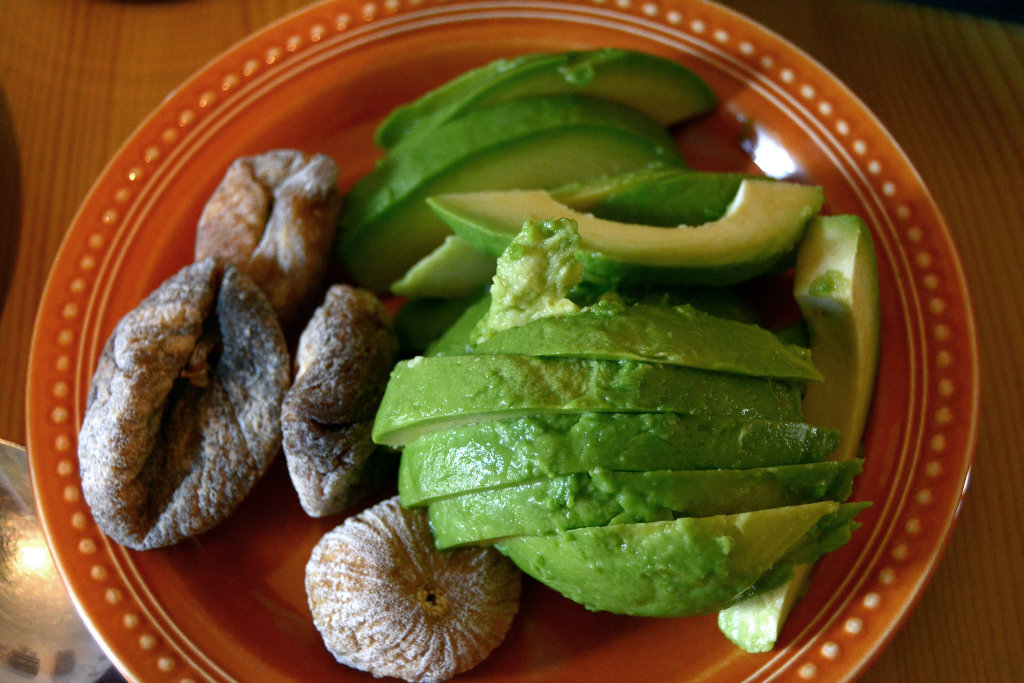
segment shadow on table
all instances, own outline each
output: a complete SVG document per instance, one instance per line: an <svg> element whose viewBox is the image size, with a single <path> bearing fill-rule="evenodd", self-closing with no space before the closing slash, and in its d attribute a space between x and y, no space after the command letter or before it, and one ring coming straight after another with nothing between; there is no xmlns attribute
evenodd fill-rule
<svg viewBox="0 0 1024 683"><path fill-rule="evenodd" d="M909 0L913 3L924 5L932 5L951 10L958 11L1005 20L1017 22L1024 22L1024 4L1019 0Z"/></svg>
<svg viewBox="0 0 1024 683"><path fill-rule="evenodd" d="M0 310L5 303L12 275L20 237L21 209L21 180L19 152L12 119L3 88L0 85Z"/></svg>

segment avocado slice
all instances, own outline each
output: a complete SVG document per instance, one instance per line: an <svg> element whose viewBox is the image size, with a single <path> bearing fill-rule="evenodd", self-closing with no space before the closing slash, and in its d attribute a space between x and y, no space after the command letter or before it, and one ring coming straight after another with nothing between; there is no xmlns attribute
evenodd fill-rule
<svg viewBox="0 0 1024 683"><path fill-rule="evenodd" d="M660 305L689 305L698 310L719 317L750 324L761 324L762 320L755 310L731 288L717 287L686 288L671 292L641 288L637 290L620 290L610 293L603 287L594 288L591 283L583 282L569 293L570 298L579 302L581 306L590 305L610 295L626 303L650 303ZM489 296L485 293L482 300L477 300L463 312L439 338L426 349L424 355L460 354L471 353L473 346L471 339L473 330L490 308ZM806 347L810 345L804 334L780 334L776 331L776 335L783 343Z"/></svg>
<svg viewBox="0 0 1024 683"><path fill-rule="evenodd" d="M454 235L447 235L439 246L418 261L397 281L390 285L391 294L412 299L419 298L464 298L482 289L490 283L495 269L495 258L477 251L462 239Z"/></svg>
<svg viewBox="0 0 1024 683"><path fill-rule="evenodd" d="M541 479L514 485L456 495L432 501L428 507L431 526L437 547L442 549L460 545L487 544L506 537L541 535L574 528L666 520L678 517L703 517L795 505L825 500L844 500L849 496L853 477L861 471L859 460L736 470L658 470L642 472L595 471Z"/></svg>
<svg viewBox="0 0 1024 683"><path fill-rule="evenodd" d="M648 167L605 178L580 182L550 190L553 199L578 211L592 214L597 217L618 222L662 227L697 226L721 218L728 209L743 179L765 179L742 173L709 172L678 168Z"/></svg>
<svg viewBox="0 0 1024 683"><path fill-rule="evenodd" d="M818 462L826 458L838 442L838 434L834 429L814 427L805 423L664 413L585 413L578 414L534 416L481 422L429 433L406 444L401 456L397 484L404 505L413 506L458 493L510 485L544 477L603 470L618 471L742 469Z"/></svg>
<svg viewBox="0 0 1024 683"><path fill-rule="evenodd" d="M794 557L804 561L842 545L856 525L852 518L865 506L861 504L828 501L728 515L581 528L540 536L521 536L494 544L528 574L589 609L641 616L677 617L705 614L728 606L784 576Z"/></svg>
<svg viewBox="0 0 1024 683"><path fill-rule="evenodd" d="M684 163L673 140L661 126L641 113L619 104L576 95L522 98L472 112L433 131L430 135L416 136L394 147L373 171L358 180L346 196L338 236L338 256L357 283L381 294L416 262L439 245L450 232L422 201L430 195L456 191L546 187L659 162L678 166Z"/></svg>
<svg viewBox="0 0 1024 683"><path fill-rule="evenodd" d="M546 357L565 357L626 360L642 360L745 375L807 381L821 380L822 376L811 362L807 350L784 344L767 329L710 315L688 305L664 306L645 304L628 305L616 300L604 300L582 310L552 317L538 318L522 325L498 332L475 347L474 353L519 354Z"/></svg>
<svg viewBox="0 0 1024 683"><path fill-rule="evenodd" d="M399 357L408 357L419 354L425 353L426 349L435 344L464 316L466 312L486 296L486 292L481 290L468 296L456 298L417 298L404 302L393 317L395 332L399 342Z"/></svg>
<svg viewBox="0 0 1024 683"><path fill-rule="evenodd" d="M671 216L664 225L677 225L681 223L701 223L721 217L735 193L743 176L739 174L711 174L655 165L583 182L578 182L550 190L554 199L579 211L588 211L601 218L658 225L658 214ZM400 280L391 285L391 293L411 298L424 297L459 297L470 291L489 285L495 270L495 258L474 249L460 237L449 234L444 242L411 267Z"/></svg>
<svg viewBox="0 0 1024 683"><path fill-rule="evenodd" d="M549 53L533 53L507 58L497 59L481 66L465 71L428 91L415 100L395 107L380 123L374 133L374 141L376 145L386 150L398 143L414 128L432 129L451 117L447 110L459 109L462 102L473 100L478 92L507 70L524 68L532 63L549 59Z"/></svg>
<svg viewBox="0 0 1024 683"><path fill-rule="evenodd" d="M582 281L583 267L576 257L579 248L580 240L574 221L564 219L548 220L526 221L520 231L497 259L495 272L489 291L492 304L471 335L471 342L477 344L498 332L520 326L534 320L562 315L579 310L579 306L567 296Z"/></svg>
<svg viewBox="0 0 1024 683"><path fill-rule="evenodd" d="M386 117L375 132L375 143L388 150L407 137L428 134L443 124L472 110L523 97L562 94L587 95L621 103L642 111L663 126L671 125L713 109L716 104L715 95L706 82L691 70L669 59L647 53L613 48L595 50L534 54L498 60L469 71L434 89L415 101L397 108Z"/></svg>
<svg viewBox="0 0 1024 683"><path fill-rule="evenodd" d="M880 327L879 292L876 256L869 227L857 216L822 216L812 222L798 250L794 281L794 294L809 327L812 353L825 379L804 397L804 409L808 419L841 430L841 443L831 457L838 460L848 460L857 454L877 372ZM766 652L774 647L785 621L803 590L812 569L811 563L794 566L794 576L786 583L770 591L722 611L717 619L720 630L739 647L750 652Z"/></svg>
<svg viewBox="0 0 1024 683"><path fill-rule="evenodd" d="M736 173L711 173L659 166L651 166L597 179L574 183L550 190L553 199L577 211L589 213L599 218L620 222L663 227L675 227L681 225L699 225L722 218L738 190L741 181L752 176ZM486 286L494 272L494 258L474 249L461 238L452 235L442 245L415 265L399 282L392 285L392 292L405 296L457 296L465 290ZM456 247L465 263L455 261Z"/></svg>
<svg viewBox="0 0 1024 683"><path fill-rule="evenodd" d="M869 407L876 378L880 340L879 286L876 256L869 227L857 215L821 216L812 223L798 251L794 277L794 295L808 326L813 357L825 380L804 396L804 411L813 422L838 428L842 435L842 442L834 457L839 460L856 456Z"/></svg>
<svg viewBox="0 0 1024 683"><path fill-rule="evenodd" d="M673 412L800 421L800 388L788 382L637 361L616 361L500 355L465 355L461 356L427 356L399 362L393 369L374 422L372 437L377 444L398 447L427 432L488 419L507 418L533 414L601 412Z"/></svg>
<svg viewBox="0 0 1024 683"><path fill-rule="evenodd" d="M731 285L768 271L789 255L824 202L821 187L763 179L743 179L722 217L696 226L664 227L617 222L582 213L554 200L545 189L455 193L431 196L426 203L455 232L481 252L498 255L529 217L568 218L576 221L581 238L581 258L586 278L616 282L661 282L670 286Z"/></svg>
<svg viewBox="0 0 1024 683"><path fill-rule="evenodd" d="M549 190L553 199L582 212L591 212L595 206L600 206L611 197L638 186L642 187L674 173L687 172L686 169L682 169L654 164L642 168L632 169L622 173L601 176L583 181L575 181Z"/></svg>
<svg viewBox="0 0 1024 683"><path fill-rule="evenodd" d="M470 352L472 345L470 341L477 326L490 309L491 299L488 293L484 292L480 298L473 301L453 323L434 341L425 348L423 355L462 355Z"/></svg>

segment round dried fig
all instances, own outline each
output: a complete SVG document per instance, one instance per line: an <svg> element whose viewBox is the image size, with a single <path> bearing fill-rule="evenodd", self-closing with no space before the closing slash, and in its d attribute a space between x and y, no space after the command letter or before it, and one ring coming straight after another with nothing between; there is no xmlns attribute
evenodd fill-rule
<svg viewBox="0 0 1024 683"><path fill-rule="evenodd" d="M263 292L237 269L212 258L187 266L164 282L118 323L106 344L93 377L79 439L79 456L84 496L100 528L116 542L139 550L165 546L212 528L231 513L265 471L280 449L280 403L289 384L290 360L281 327Z"/></svg>
<svg viewBox="0 0 1024 683"><path fill-rule="evenodd" d="M305 512L314 517L337 514L360 493L357 485L374 447L370 434L374 417L393 365L398 345L388 312L373 293L346 285L334 285L329 290L322 305L317 309L300 337L296 357L296 376L282 404L283 448L291 478Z"/></svg>
<svg viewBox="0 0 1024 683"><path fill-rule="evenodd" d="M312 306L322 289L342 200L338 191L338 167L331 158L322 154L309 155L297 150L282 149L236 159L206 203L197 226L195 252L196 261L212 256L221 258L241 269L265 292L278 315L287 325Z"/></svg>
<svg viewBox="0 0 1024 683"><path fill-rule="evenodd" d="M306 568L306 591L314 622L330 652L343 664L381 676L431 682L446 680L479 664L502 642L518 609L521 587L520 572L509 560L492 548L470 548L442 551L435 550L425 509L405 509L394 496L352 517L328 533L316 544Z"/></svg>

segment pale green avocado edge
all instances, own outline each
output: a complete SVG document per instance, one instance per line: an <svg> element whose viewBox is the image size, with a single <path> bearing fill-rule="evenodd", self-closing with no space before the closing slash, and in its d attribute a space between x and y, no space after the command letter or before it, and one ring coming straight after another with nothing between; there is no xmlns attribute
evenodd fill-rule
<svg viewBox="0 0 1024 683"><path fill-rule="evenodd" d="M730 285L769 271L796 247L810 220L818 214L825 200L819 186L748 178L741 182L737 194L721 218L699 225L667 228L609 221L573 209L553 199L546 189L441 194L428 198L427 204L450 228L478 250L497 256L528 219L568 218L576 221L581 238L581 254L587 278L614 280L659 280L667 284L706 285Z"/></svg>

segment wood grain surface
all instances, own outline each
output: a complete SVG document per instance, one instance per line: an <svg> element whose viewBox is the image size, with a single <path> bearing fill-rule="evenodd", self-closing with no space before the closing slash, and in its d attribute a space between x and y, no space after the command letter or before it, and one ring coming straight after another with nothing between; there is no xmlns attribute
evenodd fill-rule
<svg viewBox="0 0 1024 683"><path fill-rule="evenodd" d="M979 327L983 396L977 457L966 501L946 556L913 614L862 680L869 681L1024 681L1024 450L1018 430L1024 425L1024 304L1024 103L1024 25L920 4L871 0L725 0L726 4L771 28L808 52L856 92L902 145L934 195L949 224L967 274ZM0 0L0 350L0 437L25 442L24 386L34 313L55 254L80 202L117 148L163 97L215 55L255 30L307 4L302 0L190 0L155 2L79 0Z"/></svg>

